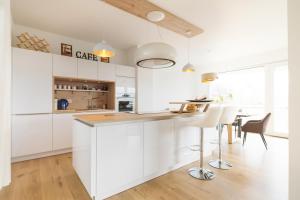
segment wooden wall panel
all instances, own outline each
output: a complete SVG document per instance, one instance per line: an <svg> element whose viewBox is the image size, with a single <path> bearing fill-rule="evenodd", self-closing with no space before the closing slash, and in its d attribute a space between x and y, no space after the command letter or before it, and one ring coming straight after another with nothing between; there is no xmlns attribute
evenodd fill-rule
<svg viewBox="0 0 300 200"><path fill-rule="evenodd" d="M165 15L165 19L159 22L151 22L160 26L187 37L193 37L202 33L203 29L194 25L179 17L165 10L146 0L105 0L103 1L113 6L123 10L134 15L144 19L150 22L146 17L149 12L154 11L162 11Z"/></svg>

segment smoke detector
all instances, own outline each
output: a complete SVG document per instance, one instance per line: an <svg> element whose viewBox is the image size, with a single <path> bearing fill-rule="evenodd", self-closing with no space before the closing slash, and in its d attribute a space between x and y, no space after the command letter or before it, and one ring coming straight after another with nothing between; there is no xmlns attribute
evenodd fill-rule
<svg viewBox="0 0 300 200"><path fill-rule="evenodd" d="M162 21L165 17L165 14L163 12L159 11L150 11L152 12L148 12L146 17L147 17L148 20L152 22L158 22Z"/></svg>

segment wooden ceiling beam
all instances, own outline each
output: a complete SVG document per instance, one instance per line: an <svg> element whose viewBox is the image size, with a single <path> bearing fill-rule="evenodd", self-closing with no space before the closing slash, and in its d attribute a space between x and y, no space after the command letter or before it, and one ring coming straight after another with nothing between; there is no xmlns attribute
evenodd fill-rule
<svg viewBox="0 0 300 200"><path fill-rule="evenodd" d="M175 15L165 10L146 0L102 0L105 2L113 6L132 14L136 16L144 19L150 22L158 25L165 28L182 35L189 38L201 34L204 30L200 28ZM147 14L152 11L160 11L164 13L165 17L162 21L158 22L153 22L148 20L147 18Z"/></svg>

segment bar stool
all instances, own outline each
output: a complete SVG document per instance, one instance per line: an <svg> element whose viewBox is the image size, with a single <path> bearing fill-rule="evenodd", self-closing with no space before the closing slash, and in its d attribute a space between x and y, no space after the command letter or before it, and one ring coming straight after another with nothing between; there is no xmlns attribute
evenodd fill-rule
<svg viewBox="0 0 300 200"><path fill-rule="evenodd" d="M203 169L203 164L204 150L203 152L204 146L204 128L210 128L214 127L214 128L218 125L222 112L223 108L220 106L213 106L215 107L210 107L208 110L199 120L189 124L189 126L198 127L200 130L200 167L197 167L189 169L188 172L192 177L202 180L210 180L214 178L215 174L211 171L204 168Z"/></svg>
<svg viewBox="0 0 300 200"><path fill-rule="evenodd" d="M236 116L238 112L238 108L233 106L226 106L225 108L224 106L223 112L220 118L218 131L219 135L219 140L218 144L219 148L219 158L216 160L211 161L210 160L209 165L215 168L222 169L229 169L233 166L230 163L222 160L222 151L221 147L222 143L222 137L223 127L226 125L234 123Z"/></svg>

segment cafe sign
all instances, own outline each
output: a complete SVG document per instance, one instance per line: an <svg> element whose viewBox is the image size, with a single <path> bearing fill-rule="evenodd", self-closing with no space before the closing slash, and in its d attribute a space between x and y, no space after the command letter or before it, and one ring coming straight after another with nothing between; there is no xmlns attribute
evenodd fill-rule
<svg viewBox="0 0 300 200"><path fill-rule="evenodd" d="M78 58L89 60L98 61L98 60L97 56L91 53L82 52L80 51L76 51L75 55L77 59Z"/></svg>
<svg viewBox="0 0 300 200"><path fill-rule="evenodd" d="M97 61L99 60L97 56L92 53L89 53L80 51L76 51L75 53L75 57L77 58L89 60L93 61ZM61 55L68 56L72 57L73 55L73 50L72 45L63 43L61 43ZM100 60L102 62L109 63L110 61L109 57L101 57Z"/></svg>

